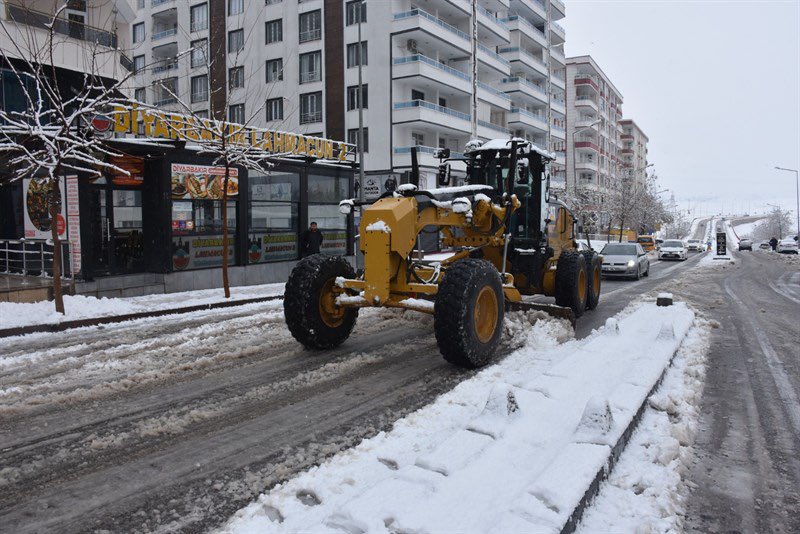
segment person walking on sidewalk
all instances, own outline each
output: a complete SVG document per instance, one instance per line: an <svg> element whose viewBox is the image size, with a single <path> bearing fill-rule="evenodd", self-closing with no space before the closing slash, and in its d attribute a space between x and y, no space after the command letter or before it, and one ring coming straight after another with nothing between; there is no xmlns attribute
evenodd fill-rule
<svg viewBox="0 0 800 534"><path fill-rule="evenodd" d="M771 247L772 251L776 251L777 246L778 242L777 238L773 237L772 237L769 242L769 243Z"/></svg>
<svg viewBox="0 0 800 534"><path fill-rule="evenodd" d="M302 257L305 257L314 254L320 253L321 247L323 240L323 235L318 229L316 222L311 222L309 229L303 232L301 239L301 249Z"/></svg>

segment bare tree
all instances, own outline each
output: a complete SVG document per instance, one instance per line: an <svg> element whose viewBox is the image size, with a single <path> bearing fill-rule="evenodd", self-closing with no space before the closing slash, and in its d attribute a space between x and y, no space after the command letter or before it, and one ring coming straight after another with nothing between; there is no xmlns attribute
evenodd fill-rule
<svg viewBox="0 0 800 534"><path fill-rule="evenodd" d="M785 211L778 207L773 207L769 213L753 230L753 235L754 239L763 240L767 240L773 237L780 239L792 230L793 223L790 211Z"/></svg>
<svg viewBox="0 0 800 534"><path fill-rule="evenodd" d="M56 311L63 314L64 308L61 280L61 246L55 219L60 211L59 179L67 173L98 175L105 171L128 175L128 171L108 162L108 158L123 155L105 145L103 141L95 136L90 124L95 116L105 113L118 100L127 76L116 82L109 82L98 76L100 56L108 52L99 50L98 43L86 45L89 67L83 77L83 86L66 90L60 85L54 59L57 46L56 32L67 3L59 1L53 14L45 24L46 35L43 41L30 31L28 40L15 39L6 22L0 20L0 30L7 38L11 48L0 50L4 64L10 69L20 86L25 108L21 111L0 110L0 153L9 171L0 180L9 182L31 177L43 180L51 222L50 226L53 245L53 289Z"/></svg>

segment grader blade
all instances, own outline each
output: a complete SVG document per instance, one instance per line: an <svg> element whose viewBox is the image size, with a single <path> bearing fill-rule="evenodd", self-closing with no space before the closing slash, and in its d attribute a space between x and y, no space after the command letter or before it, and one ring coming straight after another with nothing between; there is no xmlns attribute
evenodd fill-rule
<svg viewBox="0 0 800 534"><path fill-rule="evenodd" d="M574 329L576 328L576 318L572 308L559 306L554 304L550 304L526 302L507 302L506 307L507 311L527 311L532 310L544 312L552 316L568 320Z"/></svg>

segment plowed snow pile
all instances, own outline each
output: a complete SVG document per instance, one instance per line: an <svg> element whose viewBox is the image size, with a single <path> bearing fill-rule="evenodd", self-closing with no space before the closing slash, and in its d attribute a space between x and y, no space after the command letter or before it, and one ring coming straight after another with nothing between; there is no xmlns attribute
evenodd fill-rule
<svg viewBox="0 0 800 534"><path fill-rule="evenodd" d="M544 320L527 329L509 327L524 337L525 343L507 358L459 384L432 404L398 421L390 432L380 434L275 488L238 513L221 530L227 533L298 532L559 532L607 459L608 455L666 368L695 320L694 313L681 303L666 308L646 303L617 319L609 319L606 326L585 339L557 343L569 334L561 321Z"/></svg>

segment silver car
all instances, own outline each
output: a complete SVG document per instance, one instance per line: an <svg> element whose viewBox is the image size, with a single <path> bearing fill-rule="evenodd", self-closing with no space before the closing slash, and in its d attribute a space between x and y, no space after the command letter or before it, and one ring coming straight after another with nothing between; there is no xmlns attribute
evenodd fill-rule
<svg viewBox="0 0 800 534"><path fill-rule="evenodd" d="M639 243L607 243L601 252L603 259L601 272L603 276L610 277L630 277L638 280L643 276L648 276L650 264L647 254Z"/></svg>

